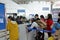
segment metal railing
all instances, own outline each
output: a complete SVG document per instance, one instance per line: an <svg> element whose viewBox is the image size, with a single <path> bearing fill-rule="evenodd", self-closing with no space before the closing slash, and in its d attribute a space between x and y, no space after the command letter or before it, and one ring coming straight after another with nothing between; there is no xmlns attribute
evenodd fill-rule
<svg viewBox="0 0 60 40"><path fill-rule="evenodd" d="M8 31L0 31L0 38L3 38L4 37L8 40L9 40L9 35Z"/></svg>

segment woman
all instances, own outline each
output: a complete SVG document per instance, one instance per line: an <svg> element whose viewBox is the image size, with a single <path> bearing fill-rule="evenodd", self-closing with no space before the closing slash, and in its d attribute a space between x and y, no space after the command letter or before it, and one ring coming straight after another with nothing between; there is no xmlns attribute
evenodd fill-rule
<svg viewBox="0 0 60 40"><path fill-rule="evenodd" d="M47 28L45 28L49 31L53 30L52 29L51 27L53 23L52 16L51 14L48 14L47 23L46 21L47 25ZM52 36L51 35L51 32L48 32L48 37Z"/></svg>
<svg viewBox="0 0 60 40"><path fill-rule="evenodd" d="M8 20L7 27L6 27L9 32L10 36L10 40L18 40L18 26L16 22L15 21L11 21L14 19L10 16L9 15Z"/></svg>

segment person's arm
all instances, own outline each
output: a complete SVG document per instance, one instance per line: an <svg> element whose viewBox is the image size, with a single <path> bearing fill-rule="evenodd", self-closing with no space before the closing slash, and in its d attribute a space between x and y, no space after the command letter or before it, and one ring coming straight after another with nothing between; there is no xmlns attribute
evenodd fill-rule
<svg viewBox="0 0 60 40"><path fill-rule="evenodd" d="M39 26L41 28L46 28L46 23L44 21L40 20L36 21L36 22Z"/></svg>
<svg viewBox="0 0 60 40"><path fill-rule="evenodd" d="M44 21L40 20L41 23L46 26L47 25Z"/></svg>
<svg viewBox="0 0 60 40"><path fill-rule="evenodd" d="M35 27L35 22L33 22L31 26L31 28Z"/></svg>
<svg viewBox="0 0 60 40"><path fill-rule="evenodd" d="M32 30L34 27L35 23L32 23L31 27L26 27L27 31L28 32L32 31Z"/></svg>

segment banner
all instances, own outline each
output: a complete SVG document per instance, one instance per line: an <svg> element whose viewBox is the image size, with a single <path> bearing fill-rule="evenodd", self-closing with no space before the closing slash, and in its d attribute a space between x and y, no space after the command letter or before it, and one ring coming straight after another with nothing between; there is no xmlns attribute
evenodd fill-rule
<svg viewBox="0 0 60 40"><path fill-rule="evenodd" d="M2 30L6 28L6 24L5 15L5 5L2 3L0 3L0 30Z"/></svg>
<svg viewBox="0 0 60 40"><path fill-rule="evenodd" d="M25 9L20 9L16 11L18 11L17 17L18 16L26 16L25 13Z"/></svg>

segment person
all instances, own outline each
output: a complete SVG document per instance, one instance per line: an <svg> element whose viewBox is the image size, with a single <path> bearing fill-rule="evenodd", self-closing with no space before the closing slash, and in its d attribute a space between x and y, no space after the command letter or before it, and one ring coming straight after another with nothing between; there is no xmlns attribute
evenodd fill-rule
<svg viewBox="0 0 60 40"><path fill-rule="evenodd" d="M26 17L23 17L23 23L26 23L26 19L27 21Z"/></svg>
<svg viewBox="0 0 60 40"><path fill-rule="evenodd" d="M55 22L55 27L56 29L60 29L60 17L57 22L56 24Z"/></svg>
<svg viewBox="0 0 60 40"><path fill-rule="evenodd" d="M46 29L47 31L51 31L52 30L51 26L53 25L52 15L50 14L48 14L48 17L46 22L47 26ZM46 32L48 33L48 37L50 37L51 36L51 32Z"/></svg>
<svg viewBox="0 0 60 40"><path fill-rule="evenodd" d="M45 19L43 15L41 15L40 18L40 20L45 21Z"/></svg>
<svg viewBox="0 0 60 40"><path fill-rule="evenodd" d="M47 39L49 40L54 40L54 37L52 36Z"/></svg>
<svg viewBox="0 0 60 40"><path fill-rule="evenodd" d="M59 36L56 38L59 40L60 40L60 19L59 17L57 23L54 24L54 26L56 30L55 31L55 35Z"/></svg>
<svg viewBox="0 0 60 40"><path fill-rule="evenodd" d="M59 11L58 18L60 18L60 13Z"/></svg>
<svg viewBox="0 0 60 40"><path fill-rule="evenodd" d="M35 19L39 18L39 15L37 14L35 14Z"/></svg>
<svg viewBox="0 0 60 40"><path fill-rule="evenodd" d="M46 24L46 23L41 20L38 18L35 20L36 21L32 23L31 28L38 28L36 33L35 36L35 40L44 40L44 36L43 31L39 31L44 29L42 28L45 28ZM37 35L36 36L36 34L37 34Z"/></svg>
<svg viewBox="0 0 60 40"><path fill-rule="evenodd" d="M30 30L29 33L28 37L29 39L27 40L35 40L36 32L36 30ZM31 24L31 27L29 28L33 29L39 26L36 22L36 18L35 20L34 18L30 20Z"/></svg>
<svg viewBox="0 0 60 40"><path fill-rule="evenodd" d="M8 32L9 30L9 36L10 34L9 39L12 40L18 40L19 39L18 35L19 35L18 29L18 25L15 20L14 22L13 19L10 15L8 18L8 22L6 28Z"/></svg>
<svg viewBox="0 0 60 40"><path fill-rule="evenodd" d="M33 27L39 28L37 27L45 28L46 24L46 23L38 18L36 20L35 18L33 22L32 23L31 28L35 28Z"/></svg>
<svg viewBox="0 0 60 40"><path fill-rule="evenodd" d="M36 19L33 18L29 19L30 24L32 24L35 20Z"/></svg>
<svg viewBox="0 0 60 40"><path fill-rule="evenodd" d="M19 24L23 24L23 17L21 16L19 17L17 17L17 21L15 21Z"/></svg>
<svg viewBox="0 0 60 40"><path fill-rule="evenodd" d="M35 27L39 27L39 26L36 22L36 21L41 19L38 18L36 20L35 18L33 22L32 20L32 23L31 28Z"/></svg>
<svg viewBox="0 0 60 40"><path fill-rule="evenodd" d="M17 14L15 12L13 15L13 20L16 21L17 19Z"/></svg>

